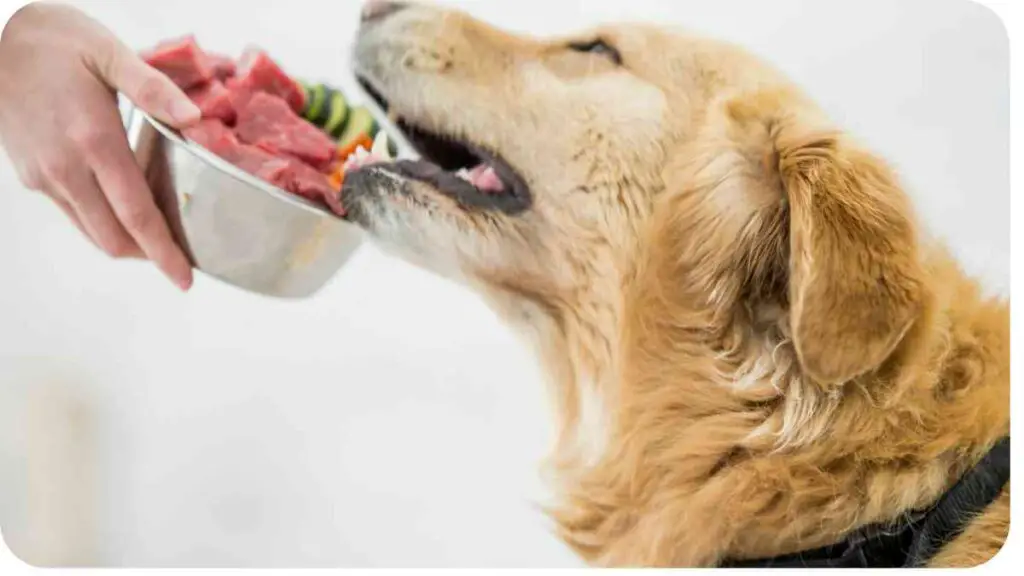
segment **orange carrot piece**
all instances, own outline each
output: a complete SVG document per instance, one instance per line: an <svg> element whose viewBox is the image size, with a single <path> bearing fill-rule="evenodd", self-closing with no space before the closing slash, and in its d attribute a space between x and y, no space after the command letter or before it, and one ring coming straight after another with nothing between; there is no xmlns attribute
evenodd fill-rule
<svg viewBox="0 0 1024 576"><path fill-rule="evenodd" d="M340 191L342 187L344 181L345 175L344 168L340 165L335 168L335 170L329 175L328 179L330 184L336 191Z"/></svg>
<svg viewBox="0 0 1024 576"><path fill-rule="evenodd" d="M364 133L344 147L339 147L337 154L337 158L343 162L360 146L361 146L368 151L372 148L373 140L369 135Z"/></svg>

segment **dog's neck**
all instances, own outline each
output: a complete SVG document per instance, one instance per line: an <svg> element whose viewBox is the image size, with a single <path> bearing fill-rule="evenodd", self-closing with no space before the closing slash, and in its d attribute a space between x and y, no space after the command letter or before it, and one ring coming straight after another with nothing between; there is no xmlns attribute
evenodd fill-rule
<svg viewBox="0 0 1024 576"><path fill-rule="evenodd" d="M562 425L554 460L562 502L552 513L566 542L586 559L599 564L709 565L724 557L770 556L832 543L860 526L885 520L935 501L962 470L977 460L992 441L1008 432L1009 331L1006 304L982 299L976 285L939 257L933 271L944 282L889 367L828 391L802 377L782 322L773 322L771 312L742 323L707 311L678 309L667 315L650 306L618 306L601 294L585 294L591 301L533 312L532 329L553 384ZM756 330L748 329L753 321L767 323Z"/></svg>

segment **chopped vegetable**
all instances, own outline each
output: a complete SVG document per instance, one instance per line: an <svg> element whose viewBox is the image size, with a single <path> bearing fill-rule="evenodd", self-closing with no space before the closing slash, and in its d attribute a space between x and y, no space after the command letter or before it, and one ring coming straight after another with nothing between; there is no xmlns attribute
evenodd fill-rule
<svg viewBox="0 0 1024 576"><path fill-rule="evenodd" d="M345 146L364 136L372 138L376 135L377 129L377 124L369 110L363 106L355 107L350 111L345 129L337 139L340 146Z"/></svg>
<svg viewBox="0 0 1024 576"><path fill-rule="evenodd" d="M373 146L373 140L370 135L364 133L358 136L351 142L345 145L339 146L337 153L337 158L343 162L357 150L360 146L368 150Z"/></svg>
<svg viewBox="0 0 1024 576"><path fill-rule="evenodd" d="M328 181L333 189L340 192L344 182L345 174L344 166L339 163L334 169L328 177Z"/></svg>

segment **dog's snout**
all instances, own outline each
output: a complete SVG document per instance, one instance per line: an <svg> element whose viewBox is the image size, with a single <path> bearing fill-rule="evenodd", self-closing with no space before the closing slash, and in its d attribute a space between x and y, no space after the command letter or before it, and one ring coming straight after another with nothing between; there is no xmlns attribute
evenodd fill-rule
<svg viewBox="0 0 1024 576"><path fill-rule="evenodd" d="M385 0L367 0L362 9L361 14L361 22L367 22L382 19L406 7L407 3Z"/></svg>

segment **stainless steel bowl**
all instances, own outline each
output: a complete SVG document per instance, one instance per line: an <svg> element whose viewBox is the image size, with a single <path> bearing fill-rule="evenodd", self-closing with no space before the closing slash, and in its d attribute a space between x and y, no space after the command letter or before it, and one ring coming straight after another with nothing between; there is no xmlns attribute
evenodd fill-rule
<svg viewBox="0 0 1024 576"><path fill-rule="evenodd" d="M358 228L310 202L290 194L239 169L207 150L184 139L174 130L154 119L122 98L120 103L129 143L156 199L174 235L196 268L206 274L241 288L264 295L285 298L301 298L313 295L344 265L361 242L362 234Z"/></svg>

